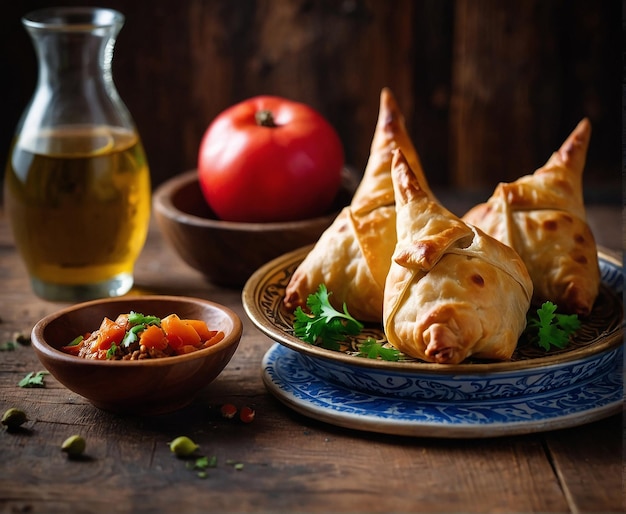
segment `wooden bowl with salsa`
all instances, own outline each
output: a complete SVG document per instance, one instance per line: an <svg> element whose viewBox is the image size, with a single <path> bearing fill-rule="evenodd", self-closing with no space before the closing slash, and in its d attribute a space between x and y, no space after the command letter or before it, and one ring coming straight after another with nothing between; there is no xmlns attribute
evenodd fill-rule
<svg viewBox="0 0 626 514"><path fill-rule="evenodd" d="M97 407L108 411L141 415L156 415L175 411L191 403L198 393L218 376L231 359L238 346L242 332L242 321L233 311L219 304L203 299L173 296L128 296L91 301L65 308L42 319L33 328L31 335L32 346L44 367L64 386L87 399ZM196 331L198 339L188 339L184 332L193 325L205 327ZM138 320L135 324L120 322L126 315ZM157 332L162 326L168 328L160 340Z"/></svg>

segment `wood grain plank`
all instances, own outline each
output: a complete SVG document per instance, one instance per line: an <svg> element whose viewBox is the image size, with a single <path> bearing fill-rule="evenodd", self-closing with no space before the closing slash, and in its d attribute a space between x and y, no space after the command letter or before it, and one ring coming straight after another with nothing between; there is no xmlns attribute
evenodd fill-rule
<svg viewBox="0 0 626 514"><path fill-rule="evenodd" d="M277 94L308 103L325 115L336 127L344 143L348 164L360 171L365 167L376 119L380 88L389 86L395 91L431 184L458 190L475 189L491 191L497 182L516 178L541 166L581 118L588 115L594 127L584 185L596 199L619 202L621 122L621 55L619 48L621 9L618 2L590 2L586 0L505 2L490 0L352 0L348 1L308 0L191 0L174 5L166 0L110 0L106 5L123 11L127 20L117 40L113 68L115 83L137 124L146 149L155 185L196 166L198 147L206 127L219 112L245 98L259 94ZM17 122L35 87L37 68L33 47L19 20L28 11L57 4L54 0L24 0L6 4L0 24L0 58L8 79L0 83L0 95L6 99L0 123L0 158L5 161ZM65 0L67 5L100 5L99 0Z"/></svg>
<svg viewBox="0 0 626 514"><path fill-rule="evenodd" d="M625 492L623 486L623 477L624 465L622 415L617 415L604 422L593 423L588 426L584 437L575 429L562 430L548 435L546 440L553 462L572 512L579 513L622 512L626 510ZM595 441L592 446L589 441Z"/></svg>
<svg viewBox="0 0 626 514"><path fill-rule="evenodd" d="M603 486L614 487L619 477L619 419L555 433L480 440L456 440L398 437L344 429L295 413L267 393L262 383L260 361L272 342L254 328L243 312L239 290L218 288L206 282L167 246L153 224L138 266L136 291L185 294L214 299L237 310L244 324L244 335L239 349L220 377L203 391L193 403L181 411L152 418L117 415L98 410L48 376L44 389L22 389L15 384L27 373L41 368L30 346L21 346L12 352L0 352L0 412L13 405L25 410L31 420L17 433L0 432L0 512L90 513L219 512L476 512L563 512L620 511L621 498ZM0 297L0 341L10 338L14 332L27 330L42 316L62 306L37 299L29 289L26 273L13 247L5 219L0 212L0 278L7 287ZM203 480L170 452L167 443L179 435L189 435L200 445L202 454L217 457L218 463ZM253 406L257 413L254 423L247 425L222 418L218 407L225 402ZM59 449L63 439L76 432L87 439L87 459L70 462ZM231 462L244 464L238 471Z"/></svg>

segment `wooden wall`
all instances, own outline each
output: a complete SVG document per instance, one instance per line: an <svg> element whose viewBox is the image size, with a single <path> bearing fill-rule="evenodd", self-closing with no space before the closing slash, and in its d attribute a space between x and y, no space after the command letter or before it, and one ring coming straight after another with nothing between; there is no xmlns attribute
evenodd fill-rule
<svg viewBox="0 0 626 514"><path fill-rule="evenodd" d="M256 94L275 94L306 102L321 111L337 129L345 145L348 164L362 171L367 159L382 86L390 86L396 95L430 181L434 188L458 189L468 193L490 192L499 181L510 181L542 165L584 115L590 117L594 131L585 174L586 197L591 201L621 201L621 3L616 0L197 0L66 0L60 4L102 5L119 9L128 17L117 42L114 60L114 79L137 124L147 150L155 186L168 177L195 167L198 147L203 132L215 115L232 104ZM20 16L33 9L60 3L47 0L23 0L6 4L0 22L0 99L0 159L5 160L14 127L33 90L36 78L36 65L31 43L20 24Z"/></svg>

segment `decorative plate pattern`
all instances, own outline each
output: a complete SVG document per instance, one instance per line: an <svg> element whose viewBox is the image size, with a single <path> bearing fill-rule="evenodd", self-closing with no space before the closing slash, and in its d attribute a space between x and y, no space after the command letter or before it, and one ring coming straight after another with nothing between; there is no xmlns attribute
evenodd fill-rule
<svg viewBox="0 0 626 514"><path fill-rule="evenodd" d="M300 413L324 422L348 428L396 435L445 438L481 438L530 433L576 426L598 420L620 411L622 402L622 355L621 348L611 361L612 365L603 373L590 376L571 385L527 395L503 398L456 401L440 400L419 400L375 395L331 383L310 372L306 364L307 356L276 343L268 351L263 360L263 380L268 390L287 406Z"/></svg>
<svg viewBox="0 0 626 514"><path fill-rule="evenodd" d="M332 351L308 344L293 335L293 315L283 307L284 290L293 272L310 248L302 248L271 261L251 276L244 288L242 298L246 313L260 330L277 342L266 354L263 363L263 379L269 391L294 410L327 422L346 427L393 434L441 437L483 437L517 434L575 426L602 418L619 411L623 400L622 367L623 309L622 305L623 277L621 262L603 252L598 252L603 285L593 310L567 349L546 352L521 340L511 362L471 361L456 365L439 365L406 358L396 363L354 356L357 343L367 337L383 338L382 326L369 325L358 340L350 340L343 351Z"/></svg>
<svg viewBox="0 0 626 514"><path fill-rule="evenodd" d="M622 343L622 327L623 313L621 295L623 288L623 277L621 263L616 259L603 252L598 252L602 281L600 293L590 316L585 319L574 340L564 349L554 349L547 352L535 345L530 345L521 339L511 361L504 362L482 361L476 360L455 365L432 364L408 358L398 362L390 362L354 356L357 342L371 336L379 340L385 338L381 325L368 324L358 339L349 340L343 352L332 351L306 343L293 335L293 314L283 307L284 291L293 273L310 249L306 247L282 256L268 263L255 272L244 286L242 299L247 315L258 328L272 339L290 348L308 355L357 366L397 371L402 370L408 373L468 373L506 371L545 366L579 359L614 348Z"/></svg>
<svg viewBox="0 0 626 514"><path fill-rule="evenodd" d="M381 370L340 363L303 354L300 364L305 370L330 383L367 393L392 397L455 402L484 399L489 400L541 394L548 391L571 386L612 370L621 350L621 345L612 349L583 358L539 367L529 367L507 371L496 371L480 373L410 373L385 369Z"/></svg>

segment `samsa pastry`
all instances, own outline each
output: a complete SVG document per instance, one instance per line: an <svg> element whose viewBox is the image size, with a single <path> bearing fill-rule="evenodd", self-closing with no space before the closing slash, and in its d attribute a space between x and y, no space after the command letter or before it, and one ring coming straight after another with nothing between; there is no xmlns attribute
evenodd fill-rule
<svg viewBox="0 0 626 514"><path fill-rule="evenodd" d="M363 176L349 206L345 207L331 225L321 236L313 248L294 272L286 288L284 303L290 311L299 306L304 306L309 295L314 293L322 282L332 294L329 299L337 309L344 303L348 304L351 315L360 320L381 322L382 316L383 290L393 251L396 242L394 197L391 176L392 151L397 148L402 149L421 183L426 184L417 153L407 133L404 119L390 90L385 87L381 92L378 120L375 129L368 160Z"/></svg>
<svg viewBox="0 0 626 514"><path fill-rule="evenodd" d="M548 301L555 303L560 311L584 316L590 313L599 290L600 276L596 244L592 233L587 223L582 190L582 178L591 131L589 119L583 119L577 126L557 152L553 153L545 165L532 174L519 178L516 182L499 184L488 201L475 207L463 216L464 221L479 227L487 233L515 249L524 261L534 284L534 302L538 304Z"/></svg>
<svg viewBox="0 0 626 514"><path fill-rule="evenodd" d="M426 191L416 179L402 153L397 150L394 155L392 173L395 192L397 241L386 283L384 298L383 327L388 341L403 353L425 361L444 364L457 364L472 356L485 359L506 360L510 358L526 325L526 317L532 294L532 283L523 263L514 250L466 223L446 209Z"/></svg>

